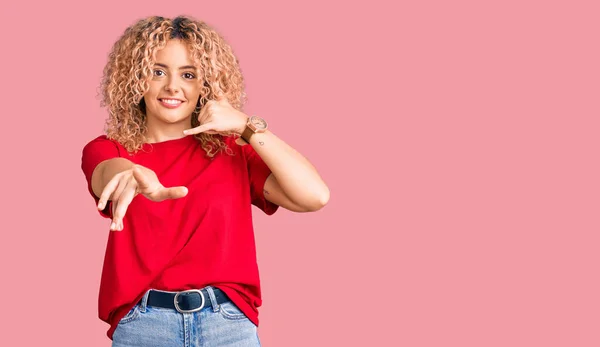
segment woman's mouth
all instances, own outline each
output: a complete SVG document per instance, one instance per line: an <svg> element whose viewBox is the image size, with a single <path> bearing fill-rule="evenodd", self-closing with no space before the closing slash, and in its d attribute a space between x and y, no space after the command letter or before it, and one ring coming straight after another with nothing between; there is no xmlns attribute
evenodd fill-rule
<svg viewBox="0 0 600 347"><path fill-rule="evenodd" d="M176 99L159 99L159 101L164 107L172 109L179 107L183 102L183 101Z"/></svg>

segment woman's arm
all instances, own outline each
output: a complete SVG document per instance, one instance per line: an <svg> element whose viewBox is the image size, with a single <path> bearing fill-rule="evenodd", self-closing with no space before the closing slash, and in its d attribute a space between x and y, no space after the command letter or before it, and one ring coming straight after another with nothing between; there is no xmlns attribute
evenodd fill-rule
<svg viewBox="0 0 600 347"><path fill-rule="evenodd" d="M266 181L264 187L264 194L266 199L289 210L297 212L304 212L317 211L327 204L330 194L329 190L313 165L302 155L267 129L264 133L255 133L250 138L250 144L272 172Z"/></svg>
<svg viewBox="0 0 600 347"><path fill-rule="evenodd" d="M92 175L92 189L95 195L99 197L98 204L98 209L103 210L110 200L113 202L112 207L112 216L113 222L110 228L112 230L123 230L123 219L129 205L137 194L141 194L150 200L159 202L168 199L176 199L186 196L188 192L187 188L183 186L165 188L160 182L155 172L143 166L134 163L124 158L113 158L102 162L96 166Z"/></svg>
<svg viewBox="0 0 600 347"><path fill-rule="evenodd" d="M318 210L327 204L330 195L329 190L311 163L299 153L268 130L262 133L255 133L250 138L250 144L272 172L265 182L264 193L267 200L292 211L305 212ZM211 134L219 133L224 134L234 133L241 135L244 131L249 117L244 113L232 107L224 97L216 101L212 100L207 102L198 116L200 126L184 130L185 136L205 132ZM240 138L237 143L245 142Z"/></svg>

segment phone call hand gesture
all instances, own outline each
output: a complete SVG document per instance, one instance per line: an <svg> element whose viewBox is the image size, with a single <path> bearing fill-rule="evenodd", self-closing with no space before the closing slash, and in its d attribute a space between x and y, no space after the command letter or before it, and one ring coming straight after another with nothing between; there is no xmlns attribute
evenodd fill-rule
<svg viewBox="0 0 600 347"><path fill-rule="evenodd" d="M225 96L219 96L217 100L209 100L202 108L198 117L200 125L194 128L184 130L184 135L190 135L202 133L213 134L219 134L227 136L233 134L241 135L246 127L248 116L244 113L236 109L230 104Z"/></svg>
<svg viewBox="0 0 600 347"><path fill-rule="evenodd" d="M98 203L98 209L103 210L109 199L113 201L112 208L112 214L113 218L110 228L111 231L119 231L123 230L123 219L129 205L135 196L141 194L152 201L159 202L168 199L175 199L187 196L188 190L185 186L169 187L164 187L160 182L155 172L145 167L136 164L133 168L121 172L115 175L108 183L103 190Z"/></svg>

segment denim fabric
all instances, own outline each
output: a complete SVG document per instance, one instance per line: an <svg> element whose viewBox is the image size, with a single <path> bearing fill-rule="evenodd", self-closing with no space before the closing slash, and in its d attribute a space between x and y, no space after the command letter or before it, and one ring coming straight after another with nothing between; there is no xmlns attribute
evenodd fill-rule
<svg viewBox="0 0 600 347"><path fill-rule="evenodd" d="M137 346L152 347L201 347L233 346L240 347L255 347L260 345L256 326L230 301L217 305L212 286L206 288L209 294L207 300L212 302L213 307L205 307L198 312L186 313L180 313L174 309L146 306L149 290L140 301L119 323L113 335L112 347L133 347Z"/></svg>

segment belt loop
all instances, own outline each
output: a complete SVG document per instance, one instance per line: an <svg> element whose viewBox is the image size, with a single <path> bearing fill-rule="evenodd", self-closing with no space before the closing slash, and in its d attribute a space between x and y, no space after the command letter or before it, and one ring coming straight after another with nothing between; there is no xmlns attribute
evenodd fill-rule
<svg viewBox="0 0 600 347"><path fill-rule="evenodd" d="M205 287L212 305L213 312L218 312L220 308L215 296L212 286L209 286Z"/></svg>
<svg viewBox="0 0 600 347"><path fill-rule="evenodd" d="M146 312L147 303L150 290L147 290L145 294L140 301L140 310L142 313Z"/></svg>

